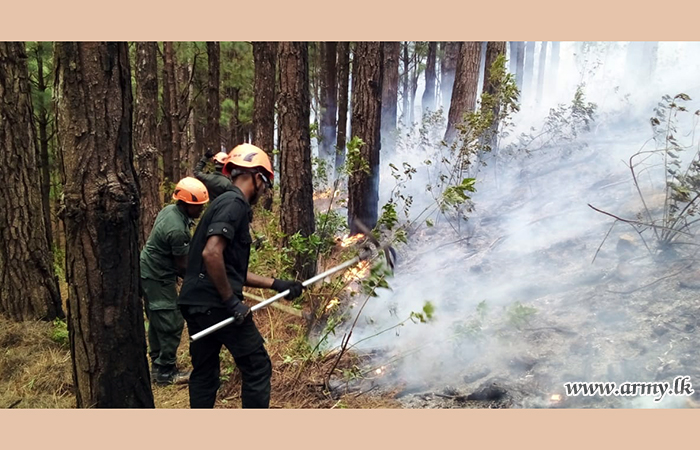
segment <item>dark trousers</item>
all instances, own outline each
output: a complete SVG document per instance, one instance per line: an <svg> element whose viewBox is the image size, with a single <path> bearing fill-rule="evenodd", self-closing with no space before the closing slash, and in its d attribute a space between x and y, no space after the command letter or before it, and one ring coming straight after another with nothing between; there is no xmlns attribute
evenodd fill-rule
<svg viewBox="0 0 700 450"><path fill-rule="evenodd" d="M263 341L250 314L241 326L229 325L190 344L190 352L193 368L189 381L190 408L213 408L220 383L220 362L219 355L222 345L230 351L242 376L241 398L243 408L268 408L270 399L272 367L269 356L263 345ZM191 336L229 317L224 308L212 308L205 312L190 313L187 307L183 305L182 313L187 323L189 335Z"/></svg>

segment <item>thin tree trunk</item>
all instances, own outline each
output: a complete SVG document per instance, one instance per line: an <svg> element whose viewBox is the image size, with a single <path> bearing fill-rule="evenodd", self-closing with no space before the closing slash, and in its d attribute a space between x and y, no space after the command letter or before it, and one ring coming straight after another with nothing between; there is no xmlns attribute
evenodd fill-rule
<svg viewBox="0 0 700 450"><path fill-rule="evenodd" d="M456 71L454 86L448 117L448 122L445 136L445 140L449 142L453 140L457 133L456 126L463 122L465 113L473 112L475 108L478 87L481 46L481 42L463 42L460 48Z"/></svg>
<svg viewBox="0 0 700 450"><path fill-rule="evenodd" d="M484 82L482 92L489 95L493 96L497 94L501 87L498 83L491 79L491 73L495 60L501 55L505 55L506 49L506 41L488 41L486 49ZM498 120L500 109L498 101L493 107L492 113L494 120L490 128L489 136L487 136L489 145L491 149L495 149L497 144Z"/></svg>
<svg viewBox="0 0 700 450"><path fill-rule="evenodd" d="M383 59L381 42L357 42L355 49L353 72L352 99L353 109L351 123L353 137L358 137L365 143L359 149L361 159L368 165L369 173L361 169L356 161L351 161L354 167L349 179L349 189L348 218L352 235L358 231L354 224L354 219L359 219L368 227L373 228L377 225L378 214L379 161L380 157L380 136L383 76L382 71Z"/></svg>
<svg viewBox="0 0 700 450"><path fill-rule="evenodd" d="M330 164L334 162L334 147L336 142L337 88L337 71L336 67L337 49L337 42L321 42L320 44L323 49L323 59L321 62L321 68L320 121L320 132L321 140L319 148L319 157Z"/></svg>
<svg viewBox="0 0 700 450"><path fill-rule="evenodd" d="M37 169L37 155L36 132L32 122L33 114L25 45L23 42L0 42L0 149L0 177L3 181L3 189L0 197L0 313L16 321L40 319L49 320L63 316L60 295L53 268L52 252L48 241L46 217L42 199L41 173Z"/></svg>
<svg viewBox="0 0 700 450"><path fill-rule="evenodd" d="M220 150L221 144L220 120L221 114L219 95L220 77L220 46L219 42L207 42L208 67L207 112L207 121L206 146L216 153Z"/></svg>
<svg viewBox="0 0 700 450"><path fill-rule="evenodd" d="M419 54L417 50L418 42L414 42L414 51L412 57L413 62L412 63L413 68L411 76L411 90L409 100L410 122L411 124L415 123L415 101L417 90L419 74L419 69L420 63L422 59Z"/></svg>
<svg viewBox="0 0 700 450"><path fill-rule="evenodd" d="M444 110L449 110L452 94L458 57L461 45L461 42L445 42L445 50L441 64L441 81L440 88L441 92L442 106Z"/></svg>
<svg viewBox="0 0 700 450"><path fill-rule="evenodd" d="M524 75L525 48L525 43L521 41L516 42L516 51L517 49L516 58L516 85L520 93L521 93L520 98L522 98L523 83Z"/></svg>
<svg viewBox="0 0 700 450"><path fill-rule="evenodd" d="M509 64L509 72L514 75L517 73L517 41L508 41Z"/></svg>
<svg viewBox="0 0 700 450"><path fill-rule="evenodd" d="M403 64L403 89L402 96L403 102L402 114L404 121L404 125L409 128L411 124L411 115L409 110L410 106L409 93L410 92L409 85L409 74L410 62L408 50L408 42L406 41L403 45L403 56L402 60Z"/></svg>
<svg viewBox="0 0 700 450"><path fill-rule="evenodd" d="M254 88L253 133L252 143L265 151L272 161L274 145L274 131L276 64L278 43L274 42L253 42L253 50L255 69Z"/></svg>
<svg viewBox="0 0 700 450"><path fill-rule="evenodd" d="M347 139L347 126L348 110L349 88L349 70L350 64L349 60L350 50L349 42L339 42L337 50L337 59L338 81L339 85L338 94L338 111L337 138L335 164L335 173L338 178L340 168L345 164L345 150Z"/></svg>
<svg viewBox="0 0 700 450"><path fill-rule="evenodd" d="M162 105L163 115L162 131L163 163L164 178L172 183L176 183L175 168L174 159L176 150L174 147L174 142L176 131L173 127L174 101L173 94L171 89L172 85L172 80L174 76L172 60L173 56L173 42L163 42L163 72L162 95L163 101ZM169 201L169 193L165 192L164 202Z"/></svg>
<svg viewBox="0 0 700 450"><path fill-rule="evenodd" d="M308 48L306 42L280 42L279 48L280 82L279 115L281 132L280 155L280 223L282 231L285 235L285 245L289 245L289 238L297 232L303 237L307 237L314 233L315 226L314 222L311 151L309 123L310 113L309 107ZM297 254L294 267L298 278L307 279L314 275L316 270L315 257L312 251L308 254Z"/></svg>
<svg viewBox="0 0 700 450"><path fill-rule="evenodd" d="M158 106L157 44L153 42L137 42L136 47L137 56L136 69L136 99L134 133L134 162L136 167L140 190L141 201L139 235L139 247L143 247L150 234L156 217L162 206L159 193L160 183L158 167L157 128L156 122Z"/></svg>
<svg viewBox="0 0 700 450"><path fill-rule="evenodd" d="M143 307L139 297L139 263L138 240L139 195L132 160L132 95L127 43L65 43L56 43L57 100L59 140L64 163L67 249L67 279L69 287L68 311L69 333L77 407L124 408L154 407L146 353Z"/></svg>
<svg viewBox="0 0 700 450"><path fill-rule="evenodd" d="M539 58L538 73L537 94L536 101L538 104L542 102L544 89L546 64L547 52L547 41L542 41L541 44Z"/></svg>
<svg viewBox="0 0 700 450"><path fill-rule="evenodd" d="M435 109L435 91L436 77L435 73L437 46L437 42L429 42L427 59L425 71L425 88L422 99L422 108L423 112L434 111Z"/></svg>
<svg viewBox="0 0 700 450"><path fill-rule="evenodd" d="M381 129L382 146L386 150L393 148L396 131L398 100L399 68L399 63L401 46L401 42L384 42L383 45L384 50L382 96Z"/></svg>

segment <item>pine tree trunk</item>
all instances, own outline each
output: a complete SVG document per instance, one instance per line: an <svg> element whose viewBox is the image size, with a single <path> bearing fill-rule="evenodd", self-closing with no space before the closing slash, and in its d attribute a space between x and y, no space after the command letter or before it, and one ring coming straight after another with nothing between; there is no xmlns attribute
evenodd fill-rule
<svg viewBox="0 0 700 450"><path fill-rule="evenodd" d="M491 79L491 69L498 56L506 54L506 41L489 41L487 44L485 58L485 68L483 89L482 92L492 96L496 94L500 88L500 85L493 83ZM489 135L489 144L492 149L496 149L497 139L497 133L499 124L497 120L500 110L498 103L496 103L492 111L494 119L495 120L491 127Z"/></svg>
<svg viewBox="0 0 700 450"><path fill-rule="evenodd" d="M437 42L429 42L427 59L425 71L425 88L422 99L422 107L423 113L430 111L435 111L435 91L436 77L435 73L437 46Z"/></svg>
<svg viewBox="0 0 700 450"><path fill-rule="evenodd" d="M528 41L525 45L524 73L523 76L523 85L521 91L521 99L530 98L533 80L534 71L535 49L535 41Z"/></svg>
<svg viewBox="0 0 700 450"><path fill-rule="evenodd" d="M369 173L359 169L358 164L351 162L355 167L349 178L349 188L348 219L352 235L358 231L354 225L354 220L359 219L370 228L375 228L378 218L378 200L381 116L382 98L383 64L382 45L378 42L357 42L355 48L352 83L352 101L353 107L351 123L351 136L360 138L365 144L359 148L361 159L367 163L369 168Z"/></svg>
<svg viewBox="0 0 700 450"><path fill-rule="evenodd" d="M289 237L298 232L303 237L307 237L314 233L314 220L311 153L309 122L310 116L309 102L308 53L307 42L280 42L279 48L280 84L279 113L279 124L281 132L280 153L280 223L282 231L285 235L285 245L289 245ZM296 254L294 269L299 280L312 277L316 270L315 256L312 251L310 255Z"/></svg>
<svg viewBox="0 0 700 450"><path fill-rule="evenodd" d="M272 161L274 145L274 131L276 64L278 43L274 42L253 42L253 50L255 69L254 87L253 132L253 138L252 143L267 152Z"/></svg>
<svg viewBox="0 0 700 450"><path fill-rule="evenodd" d="M408 50L408 43L407 41L403 43L403 55L402 59L403 65L403 80L402 99L402 113L404 125L409 128L411 122L411 114L409 110L410 106L409 94L410 90L409 85L409 72L410 62Z"/></svg>
<svg viewBox="0 0 700 450"><path fill-rule="evenodd" d="M478 88L479 73L481 46L481 42L463 42L461 46L457 63L455 79L451 102L449 111L447 128L445 136L445 140L449 142L453 140L457 133L456 126L462 123L464 119L464 114L474 111L475 107Z"/></svg>
<svg viewBox="0 0 700 450"><path fill-rule="evenodd" d="M241 125L239 116L240 110L239 100L240 88L232 88L230 87L226 89L226 96L233 101L234 107L229 122L229 135L227 141L229 149L233 149L236 146L244 142L244 134L242 125Z"/></svg>
<svg viewBox="0 0 700 450"><path fill-rule="evenodd" d="M516 75L517 71L517 41L508 41L509 67L509 73Z"/></svg>
<svg viewBox="0 0 700 450"><path fill-rule="evenodd" d="M221 145L220 119L221 113L219 97L220 75L220 46L219 42L207 42L208 68L207 111L207 121L206 146L216 153L220 151Z"/></svg>
<svg viewBox="0 0 700 450"><path fill-rule="evenodd" d="M321 66L320 121L320 132L321 140L319 148L319 157L330 164L334 163L334 148L336 141L336 128L337 124L336 120L337 110L337 72L336 68L337 48L337 42L321 42L320 44L324 50Z"/></svg>
<svg viewBox="0 0 700 450"><path fill-rule="evenodd" d="M138 237L139 195L132 160L132 95L127 43L60 43L56 44L57 100L59 140L64 162L67 252L67 279L69 287L68 311L69 333L77 407L124 408L154 406L146 353L143 307L139 297L139 262Z"/></svg>
<svg viewBox="0 0 700 450"><path fill-rule="evenodd" d="M37 78L36 87L39 94L38 99L36 116L39 141L37 157L38 167L40 171L41 181L42 203L47 236L48 245L49 249L53 249L53 242L51 212L50 195L51 176L49 154L49 142L51 138L48 131L49 125L49 113L45 98L46 98L48 87L44 74L44 52L46 48L45 43L41 42L36 42Z"/></svg>
<svg viewBox="0 0 700 450"><path fill-rule="evenodd" d="M419 69L421 58L417 50L418 42L414 42L414 49L412 57L412 65L411 82L409 101L409 108L410 116L409 123L414 125L415 121L415 101L417 90L419 74Z"/></svg>
<svg viewBox="0 0 700 450"><path fill-rule="evenodd" d="M178 93L178 123L180 135L180 177L192 176L195 162L190 160L190 154L193 143L189 131L188 122L190 102L189 90L188 86L190 77L190 73L188 67L189 62L186 60L178 64L176 60L176 66ZM182 43L179 45L187 45L187 43ZM179 87L183 87L181 91Z"/></svg>
<svg viewBox="0 0 700 450"><path fill-rule="evenodd" d="M517 51L516 56L516 85L520 93L520 98L522 98L522 94L524 74L525 47L525 42L520 41L516 43L516 47Z"/></svg>
<svg viewBox="0 0 700 450"><path fill-rule="evenodd" d="M560 41L553 41L552 46L550 59L549 70L550 76L548 76L548 87L551 91L554 97L557 98L558 89L557 85L558 79L559 62L560 54Z"/></svg>
<svg viewBox="0 0 700 450"><path fill-rule="evenodd" d="M382 145L386 151L392 147L395 139L397 118L398 96L399 72L399 65L401 46L401 42L383 42L384 51L382 95L381 128Z"/></svg>
<svg viewBox="0 0 700 450"><path fill-rule="evenodd" d="M162 204L159 196L160 181L158 163L157 125L156 120L158 113L158 84L157 61L157 44L153 42L136 42L137 57L136 68L136 97L134 135L134 161L139 182L141 203L140 213L139 240L139 247L143 247L150 234L156 217Z"/></svg>
<svg viewBox="0 0 700 450"><path fill-rule="evenodd" d="M444 54L441 63L441 80L440 87L442 103L441 104L444 110L449 110L450 103L454 84L456 68L461 42L446 42Z"/></svg>
<svg viewBox="0 0 700 450"><path fill-rule="evenodd" d="M162 130L163 166L163 175L166 180L172 183L176 183L179 180L175 178L174 169L174 156L175 150L173 146L175 130L173 128L172 114L174 109L171 88L171 79L174 75L172 71L172 59L173 55L172 42L163 42L162 91L162 109L163 113ZM169 201L169 193L165 192L164 202Z"/></svg>
<svg viewBox="0 0 700 450"><path fill-rule="evenodd" d="M547 41L542 41L541 44L539 58L538 73L537 94L536 101L538 104L542 102L544 89L545 77L546 69L547 47Z"/></svg>
<svg viewBox="0 0 700 450"><path fill-rule="evenodd" d="M37 156L36 133L34 128L26 50L24 42L0 42L0 155L0 178L4 181L0 200L0 313L15 321L40 319L49 320L63 316L59 291L53 269L52 251L48 243L47 226L42 198L41 174L37 169Z"/></svg>
<svg viewBox="0 0 700 450"><path fill-rule="evenodd" d="M350 64L349 60L350 50L349 42L339 42L337 50L337 59L338 81L339 86L338 93L338 111L337 138L335 164L335 173L338 178L340 168L345 164L345 150L347 139L347 124L348 112L349 90L349 72Z"/></svg>

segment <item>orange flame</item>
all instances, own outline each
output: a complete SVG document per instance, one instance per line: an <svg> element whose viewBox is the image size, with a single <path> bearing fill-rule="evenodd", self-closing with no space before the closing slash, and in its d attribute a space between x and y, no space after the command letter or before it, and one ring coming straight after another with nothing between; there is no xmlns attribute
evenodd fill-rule
<svg viewBox="0 0 700 450"><path fill-rule="evenodd" d="M364 279L370 272L370 266L369 261L361 261L355 266L349 269L344 275L344 280L347 282L354 281L358 281Z"/></svg>
<svg viewBox="0 0 700 450"><path fill-rule="evenodd" d="M347 247L356 243L361 240L365 237L363 233L358 233L358 234L351 236L346 236L342 239L340 243L341 247Z"/></svg>
<svg viewBox="0 0 700 450"><path fill-rule="evenodd" d="M328 304L326 307L326 310L329 310L341 303L340 302L338 298L333 298Z"/></svg>

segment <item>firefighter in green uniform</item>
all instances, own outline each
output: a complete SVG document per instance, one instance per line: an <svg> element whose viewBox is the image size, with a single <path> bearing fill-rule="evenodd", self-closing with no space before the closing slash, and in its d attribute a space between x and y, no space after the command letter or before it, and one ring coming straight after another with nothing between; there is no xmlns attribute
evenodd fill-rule
<svg viewBox="0 0 700 450"><path fill-rule="evenodd" d="M208 193L203 183L193 177L185 177L177 184L173 196L177 202L162 209L156 218L152 231L140 255L141 286L144 296L145 311L149 321L148 335L150 356L152 364L152 379L159 385L166 385L186 380L189 374L179 372L176 366L176 355L184 325L184 320L177 306L177 276L184 278L191 235L190 231L194 219L200 216L209 198Z"/></svg>
<svg viewBox="0 0 700 450"><path fill-rule="evenodd" d="M204 184L208 191L211 201L223 193L232 190L233 186L229 177L222 173L225 161L228 156L224 151L220 152L215 155L210 148L194 167L194 176ZM203 171L207 163L213 156L215 171L212 173L205 173Z"/></svg>

